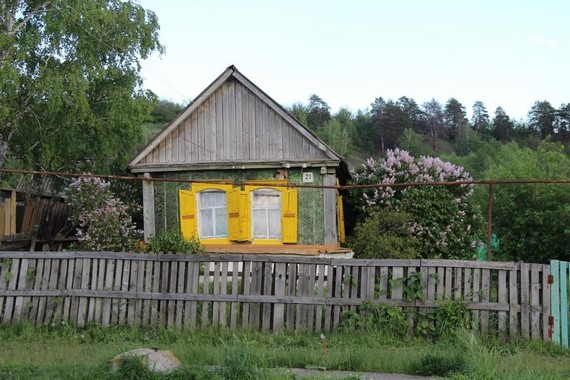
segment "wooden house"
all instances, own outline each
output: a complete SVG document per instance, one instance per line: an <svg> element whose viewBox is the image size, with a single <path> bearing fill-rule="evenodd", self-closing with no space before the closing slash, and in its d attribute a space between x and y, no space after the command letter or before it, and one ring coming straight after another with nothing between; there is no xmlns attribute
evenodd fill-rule
<svg viewBox="0 0 570 380"><path fill-rule="evenodd" d="M343 227L342 200L334 186L347 180L349 175L347 167L343 160L324 143L281 106L231 65L200 94L128 164L128 171L150 178L143 185L144 224L145 238L167 230L180 229L186 238L197 237L212 252L239 252L310 253L336 251L344 237ZM186 179L192 182L180 183L157 180L156 179Z"/></svg>

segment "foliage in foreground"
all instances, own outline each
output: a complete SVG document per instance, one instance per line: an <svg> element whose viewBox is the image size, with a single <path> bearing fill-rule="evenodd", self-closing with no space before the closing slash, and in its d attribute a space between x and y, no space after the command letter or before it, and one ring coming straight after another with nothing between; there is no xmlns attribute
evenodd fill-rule
<svg viewBox="0 0 570 380"><path fill-rule="evenodd" d="M410 216L410 222L392 226L392 234L401 234L402 228L407 228L413 239L417 239L419 255L424 258L459 259L472 259L472 244L476 239L481 220L480 212L472 201L473 185L435 186L422 186L418 187L402 186L389 186L396 184L427 182L444 182L467 181L473 180L463 168L440 159L426 156L415 158L406 151L396 149L387 151L386 157L380 161L369 159L366 164L353 172L353 184L358 185L384 184L386 187L353 190L351 197L355 208L368 217L373 212L390 212L395 213L404 212Z"/></svg>
<svg viewBox="0 0 570 380"><path fill-rule="evenodd" d="M1 1L0 9L0 119L0 167L4 166L6 157L16 158L27 168L48 170L108 172L124 167L141 135L140 125L149 115L155 95L144 89L140 69L140 61L163 49L158 40L159 25L156 15L133 0L97 0L85 1L63 0L39 1L22 0L18 1Z"/></svg>
<svg viewBox="0 0 570 380"><path fill-rule="evenodd" d="M154 253L204 253L205 251L204 247L200 242L200 241L193 236L190 240L185 240L181 232L177 230L170 230L158 234L152 237L146 247L146 251Z"/></svg>
<svg viewBox="0 0 570 380"><path fill-rule="evenodd" d="M500 240L500 252L505 260L523 260L527 262L548 263L551 259L570 260L570 184L515 184L496 186L493 216L494 228ZM504 146L499 150L496 161L488 167L485 176L490 179L514 180L518 179L527 180L534 179L557 180L570 178L570 159L561 144L545 139L535 151L528 148L521 149L513 143Z"/></svg>
<svg viewBox="0 0 570 380"><path fill-rule="evenodd" d="M81 177L73 180L65 190L65 201L70 211L70 220L78 227L76 233L81 249L93 251L124 251L131 252L136 250L141 236L141 231L137 229L135 223L133 223L129 207L114 195L110 188L110 183L97 177Z"/></svg>

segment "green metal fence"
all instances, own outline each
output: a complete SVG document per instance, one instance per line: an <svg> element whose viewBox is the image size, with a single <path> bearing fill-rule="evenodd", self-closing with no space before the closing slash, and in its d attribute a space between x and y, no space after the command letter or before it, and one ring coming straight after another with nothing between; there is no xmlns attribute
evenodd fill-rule
<svg viewBox="0 0 570 380"><path fill-rule="evenodd" d="M551 268L551 283L551 310L552 316L551 320L552 336L552 341L564 347L568 347L568 289L570 275L569 270L570 266L568 262L553 260L550 262Z"/></svg>

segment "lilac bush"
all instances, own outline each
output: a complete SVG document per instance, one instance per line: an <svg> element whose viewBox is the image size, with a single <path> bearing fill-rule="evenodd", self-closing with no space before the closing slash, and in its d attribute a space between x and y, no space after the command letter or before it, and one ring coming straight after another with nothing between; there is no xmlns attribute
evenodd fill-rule
<svg viewBox="0 0 570 380"><path fill-rule="evenodd" d="M70 211L70 220L78 226L76 234L82 249L94 251L131 251L136 248L141 236L141 231L137 229L131 218L129 207L113 195L110 189L110 183L95 177L82 177L75 179L69 184L64 193L67 205Z"/></svg>
<svg viewBox="0 0 570 380"><path fill-rule="evenodd" d="M473 253L472 244L481 222L480 213L472 201L473 185L441 186L393 186L356 190L353 196L357 207L367 215L374 211L405 212L411 216L411 222L406 226L414 238L418 240L419 249L418 256L426 258L471 258ZM358 185L373 184L384 184L469 181L473 180L463 168L435 157L423 156L415 158L407 151L397 149L388 151L384 159L376 161L372 158L352 173L353 183Z"/></svg>

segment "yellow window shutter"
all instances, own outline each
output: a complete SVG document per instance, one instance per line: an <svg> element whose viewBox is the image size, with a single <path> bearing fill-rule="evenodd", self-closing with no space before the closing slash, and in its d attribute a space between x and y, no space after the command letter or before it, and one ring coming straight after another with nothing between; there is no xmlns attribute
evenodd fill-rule
<svg viewBox="0 0 570 380"><path fill-rule="evenodd" d="M238 187L228 191L228 201L227 205L228 213L228 237L230 241L237 241L242 242L251 240L250 236L251 232L250 224L248 214L247 193Z"/></svg>
<svg viewBox="0 0 570 380"><path fill-rule="evenodd" d="M196 203L193 191L187 190L179 190L180 221L180 226L183 237L188 240L193 237L198 238L197 224L196 211Z"/></svg>
<svg viewBox="0 0 570 380"><path fill-rule="evenodd" d="M297 243L298 238L297 229L298 222L297 201L297 189L293 188L291 189L286 189L282 191L282 237L283 243Z"/></svg>
<svg viewBox="0 0 570 380"><path fill-rule="evenodd" d="M345 223L344 218L343 201L343 197L339 194L337 194L337 212L338 230L339 242L344 243L345 243L346 239L345 232Z"/></svg>

